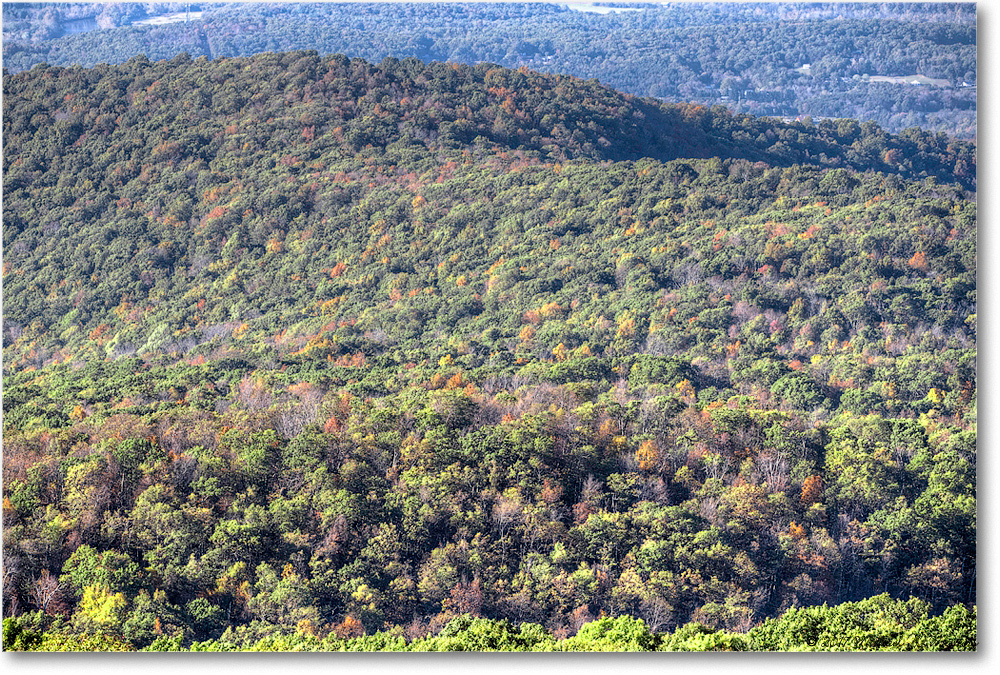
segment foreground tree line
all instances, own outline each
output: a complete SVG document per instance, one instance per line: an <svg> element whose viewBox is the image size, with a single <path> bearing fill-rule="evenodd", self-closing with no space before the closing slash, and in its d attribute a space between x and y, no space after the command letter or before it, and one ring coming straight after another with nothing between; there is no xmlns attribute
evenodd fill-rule
<svg viewBox="0 0 1000 675"><path fill-rule="evenodd" d="M512 624L506 620L482 619L466 614L454 618L435 636L407 639L399 631L347 637L333 634L322 636L301 627L292 633L275 630L276 634L248 643L228 634L219 639L182 645L181 636L159 637L142 651L180 651L203 652L242 651L342 651L348 652L395 651L522 651L526 652L587 651L976 651L976 610L957 604L938 616L929 616L927 604L914 600L904 602L882 595L863 601L831 607L792 608L778 618L769 619L745 633L714 630L699 623L689 623L672 632L653 633L642 620L626 616L603 618L583 624L573 637L559 638L534 623ZM3 642L6 650L41 651L133 651L135 647L111 635L77 635L61 632L57 625L40 632L37 614L3 620Z"/></svg>
<svg viewBox="0 0 1000 675"><path fill-rule="evenodd" d="M899 630L873 647L928 648L949 623L973 623L976 586L976 254L975 151L970 145L917 131L897 137L850 120L788 125L714 110L641 101L581 80L488 66L364 61L297 53L235 59L129 63L92 69L37 68L4 80L4 612L25 645L63 644L190 647L409 645L455 637L555 646L636 633L643 646L718 640L748 648L840 648L814 626L845 612L898 617ZM780 642L761 627L794 620L814 633Z"/></svg>

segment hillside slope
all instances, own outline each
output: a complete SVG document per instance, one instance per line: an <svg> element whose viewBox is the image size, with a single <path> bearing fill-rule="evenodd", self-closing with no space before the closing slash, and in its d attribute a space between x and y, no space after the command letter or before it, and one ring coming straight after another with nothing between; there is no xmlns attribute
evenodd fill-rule
<svg viewBox="0 0 1000 675"><path fill-rule="evenodd" d="M4 426L5 612L39 611L32 629L111 634L143 647L162 634L248 645L265 636L295 632L345 637L399 626L413 640L465 613L539 623L561 638L601 613L639 615L654 632L693 621L739 631L796 605L857 600L885 591L925 599L935 611L975 599L976 347L976 214L972 147L940 137L894 136L847 121L809 127L634 99L588 81L480 66L364 61L294 52L245 59L145 61L92 69L37 68L4 81Z"/></svg>

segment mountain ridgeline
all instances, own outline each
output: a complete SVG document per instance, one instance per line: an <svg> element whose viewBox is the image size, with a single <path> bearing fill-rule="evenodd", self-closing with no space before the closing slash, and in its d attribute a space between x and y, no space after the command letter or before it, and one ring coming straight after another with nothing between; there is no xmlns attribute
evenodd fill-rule
<svg viewBox="0 0 1000 675"><path fill-rule="evenodd" d="M841 642L784 635L794 621L854 621L861 637L881 611L894 614L898 633L856 648L968 648L969 640L939 641L949 622L974 630L976 579L976 150L971 144L914 129L895 136L848 119L790 123L621 94L590 80L506 68L387 59L381 63L296 51L245 58L146 60L88 69L41 66L4 78L3 239L5 613L13 639L62 646L84 635L123 648L213 641L214 648L405 648L479 633L524 648L610 648L631 634L642 648L846 648ZM802 615L791 607L868 602Z"/></svg>

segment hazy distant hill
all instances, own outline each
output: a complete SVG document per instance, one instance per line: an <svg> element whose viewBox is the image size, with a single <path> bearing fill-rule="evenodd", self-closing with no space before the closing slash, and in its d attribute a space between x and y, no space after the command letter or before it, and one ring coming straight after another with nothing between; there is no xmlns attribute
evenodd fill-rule
<svg viewBox="0 0 1000 675"><path fill-rule="evenodd" d="M667 6L646 4L609 14L575 11L553 4L407 4L275 3L192 5L199 13L194 21L160 26L127 25L149 14L183 10L185 5L119 3L108 5L32 5L9 3L4 6L4 65L12 73L42 62L58 65L119 63L141 53L154 60L171 58L182 51L196 56L247 56L262 52L314 49L323 54L341 53L377 62L387 56L470 63L484 62L598 79L618 90L676 101L718 104L755 115L837 117L871 120L894 132L915 126L974 139L976 132L976 13L974 4L934 3L881 4L871 3L679 3ZM105 29L62 35L65 28L76 30L88 10Z"/></svg>

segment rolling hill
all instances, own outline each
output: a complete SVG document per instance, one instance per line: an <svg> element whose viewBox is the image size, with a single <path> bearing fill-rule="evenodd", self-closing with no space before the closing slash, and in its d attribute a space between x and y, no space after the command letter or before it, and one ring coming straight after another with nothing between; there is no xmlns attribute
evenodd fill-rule
<svg viewBox="0 0 1000 675"><path fill-rule="evenodd" d="M346 639L385 630L412 640L470 630L465 614L518 624L538 622L558 640L604 615L640 617L648 631L686 630L675 644L718 629L741 632L800 605L864 601L883 592L912 600L914 617L975 603L976 331L975 148L945 136L912 131L897 136L847 119L793 124L625 95L592 81L504 68L388 59L380 63L296 51L245 58L146 60L90 69L41 66L4 78L4 453L5 613L30 612L19 626L56 635L99 634L142 648L164 636L244 647L278 634Z"/></svg>

